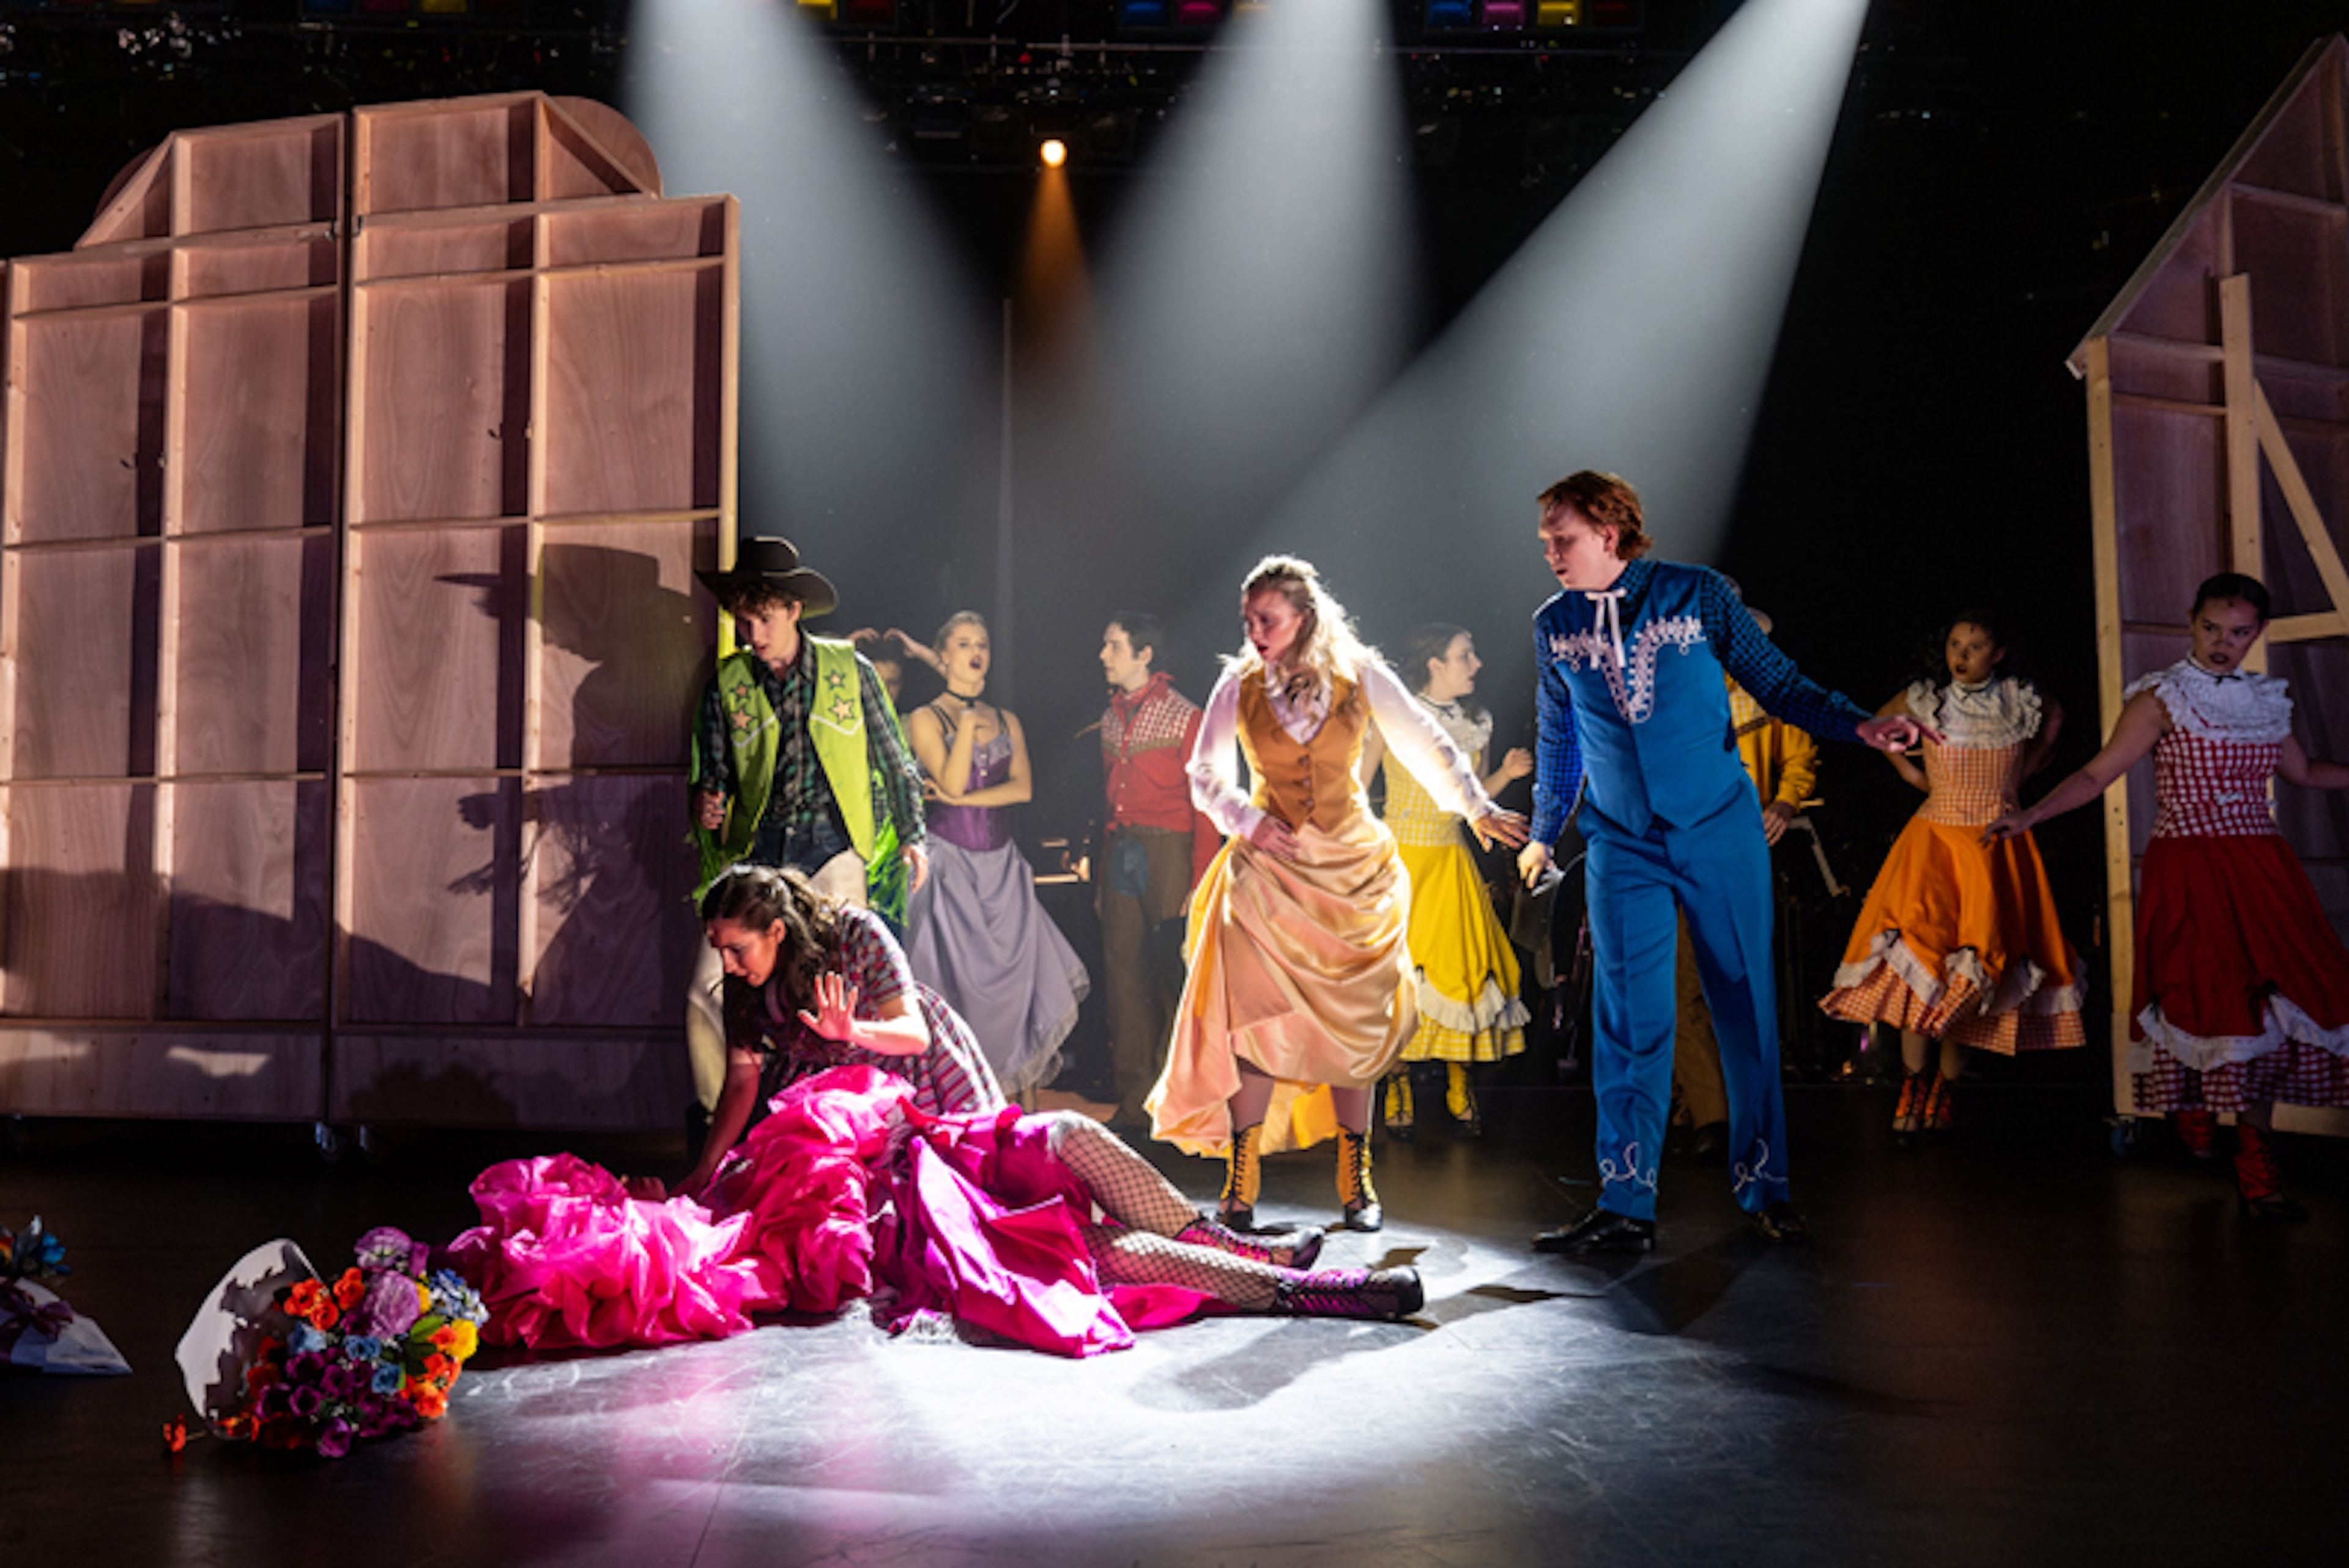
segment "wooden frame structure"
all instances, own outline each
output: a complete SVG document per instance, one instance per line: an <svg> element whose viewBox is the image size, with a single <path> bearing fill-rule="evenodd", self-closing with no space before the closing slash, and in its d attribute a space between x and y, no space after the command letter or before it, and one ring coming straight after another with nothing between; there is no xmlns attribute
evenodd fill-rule
<svg viewBox="0 0 2349 1568"><path fill-rule="evenodd" d="M0 448L0 1110L36 1113L667 1127L686 1100L678 1009L692 946L682 737L710 651L712 610L690 573L731 555L734 528L740 223L731 197L663 200L652 152L624 119L600 104L523 92L178 133L124 173L76 250L0 268L6 379Z"/></svg>
<svg viewBox="0 0 2349 1568"><path fill-rule="evenodd" d="M2292 680L2302 739L2334 754L2349 750L2349 578L2341 541L2349 524L2349 38L2316 42L2068 361L2086 383L2102 722L2110 732L2127 683L2182 656L2189 601L2198 582L2224 569L2252 573L2270 586L2277 612L2258 657ZM2153 817L2149 769L2108 791L2105 804L2116 1106L2134 1107L2128 1071L2135 877ZM2349 931L2349 806L2336 798L2291 791L2278 809L2336 928ZM2278 1124L2349 1132L2349 1116L2280 1106Z"/></svg>

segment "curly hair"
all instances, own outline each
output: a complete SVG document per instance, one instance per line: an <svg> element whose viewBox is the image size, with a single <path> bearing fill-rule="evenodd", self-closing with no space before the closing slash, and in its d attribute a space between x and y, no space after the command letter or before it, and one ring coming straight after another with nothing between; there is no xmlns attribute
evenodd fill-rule
<svg viewBox="0 0 2349 1568"><path fill-rule="evenodd" d="M1543 491L1537 499L1544 520L1558 510L1572 509L1594 526L1616 529L1615 555L1627 562L1648 553L1652 543L1644 527L1643 511L1636 490L1626 481L1613 473L1588 470L1577 472Z"/></svg>
<svg viewBox="0 0 2349 1568"><path fill-rule="evenodd" d="M792 1009L812 1008L815 980L830 967L839 940L842 906L816 891L805 874L795 868L738 864L720 875L703 898L698 911L705 924L722 919L762 933L779 922L784 929L771 984L781 983L783 999ZM735 1020L729 1010L729 1034L733 1038ZM748 989L729 985L730 1000L735 992Z"/></svg>
<svg viewBox="0 0 2349 1568"><path fill-rule="evenodd" d="M1302 618L1296 640L1281 675L1282 684L1295 697L1325 681L1333 683L1339 678L1355 679L1380 656L1359 638L1346 612L1323 586L1315 566L1300 558L1277 555L1265 556L1244 578L1241 593L1243 604L1260 592L1278 592ZM1262 671L1270 677L1252 643L1245 639L1229 667L1243 674Z"/></svg>

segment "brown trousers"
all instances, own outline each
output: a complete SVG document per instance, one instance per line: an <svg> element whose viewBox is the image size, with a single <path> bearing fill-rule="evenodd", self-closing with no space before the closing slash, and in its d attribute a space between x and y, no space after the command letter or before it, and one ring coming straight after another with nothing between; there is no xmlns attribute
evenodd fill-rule
<svg viewBox="0 0 2349 1568"><path fill-rule="evenodd" d="M1102 980L1112 1063L1122 1122L1144 1119L1143 1104L1163 1065L1171 1021L1181 982L1179 957L1170 964L1154 950L1168 945L1166 933L1154 944L1151 931L1161 923L1184 918L1191 888L1192 842L1190 834L1147 827L1123 827L1106 834L1100 864L1095 867L1097 907L1102 946ZM1111 870L1121 838L1139 842L1147 855L1147 888L1139 898L1112 888Z"/></svg>

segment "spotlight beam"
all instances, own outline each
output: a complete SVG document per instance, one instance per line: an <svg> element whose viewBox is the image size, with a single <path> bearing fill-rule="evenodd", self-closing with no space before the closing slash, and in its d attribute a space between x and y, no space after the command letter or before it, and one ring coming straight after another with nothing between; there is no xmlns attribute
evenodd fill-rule
<svg viewBox="0 0 2349 1568"><path fill-rule="evenodd" d="M1750 0L1677 78L1443 336L1276 512L1260 537L1228 558L1234 574L1266 545L1333 557L1371 551L1385 580L1369 590L1340 584L1373 625L1412 624L1521 581L1526 610L1543 589L1532 545L1535 493L1560 474L1585 466L1619 471L1641 487L1662 551L1678 558L1708 559L1723 535L1867 8L1866 0ZM1227 623L1227 604L1201 612Z"/></svg>

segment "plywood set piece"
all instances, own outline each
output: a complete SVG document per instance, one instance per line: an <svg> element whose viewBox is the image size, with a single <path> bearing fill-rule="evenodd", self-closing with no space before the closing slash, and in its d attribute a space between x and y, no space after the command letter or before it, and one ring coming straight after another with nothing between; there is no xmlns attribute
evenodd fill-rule
<svg viewBox="0 0 2349 1568"><path fill-rule="evenodd" d="M2223 569L2250 572L2268 584L2276 609L2260 657L2292 685L2298 734L2318 754L2349 754L2349 578L2341 541L2349 531L2349 40L2338 36L2314 43L2068 361L2087 384L2102 718L2110 729L2126 683L2181 657L2193 587ZM2127 1070L2135 878L2152 822L2149 770L2140 768L2106 797L2115 1099L2124 1112L2133 1107ZM2349 932L2349 804L2327 793L2284 790L2278 813L2337 929ZM2349 1116L2294 1107L2278 1124L2349 1133Z"/></svg>
<svg viewBox="0 0 2349 1568"><path fill-rule="evenodd" d="M682 743L711 649L713 610L691 573L730 559L734 531L740 219L730 197L664 200L651 148L606 106L522 92L179 132L122 171L74 252L0 265L0 1110L667 1128L687 1096L677 1018L692 940Z"/></svg>

